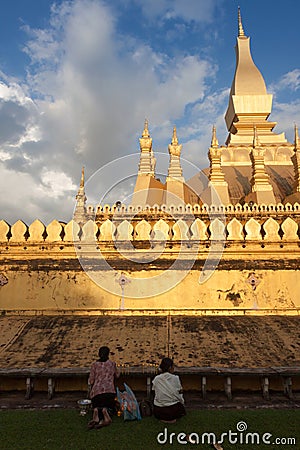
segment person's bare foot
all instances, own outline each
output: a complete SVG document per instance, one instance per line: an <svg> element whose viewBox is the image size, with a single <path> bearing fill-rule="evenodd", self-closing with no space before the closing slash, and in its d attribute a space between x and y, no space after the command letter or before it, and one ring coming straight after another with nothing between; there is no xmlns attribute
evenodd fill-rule
<svg viewBox="0 0 300 450"><path fill-rule="evenodd" d="M93 420L94 422L99 423L99 419L98 408L94 408L93 413Z"/></svg>
<svg viewBox="0 0 300 450"><path fill-rule="evenodd" d="M112 421L112 420L106 408L103 408L102 411L104 419L103 423L106 425L109 425Z"/></svg>

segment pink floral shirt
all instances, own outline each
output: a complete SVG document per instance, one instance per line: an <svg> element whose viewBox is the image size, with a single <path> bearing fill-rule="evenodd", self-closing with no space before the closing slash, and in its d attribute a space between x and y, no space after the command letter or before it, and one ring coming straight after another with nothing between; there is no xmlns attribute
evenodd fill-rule
<svg viewBox="0 0 300 450"><path fill-rule="evenodd" d="M91 398L99 394L108 393L116 393L115 388L114 381L115 377L118 377L118 373L115 362L108 360L104 362L97 361L92 364L88 383L93 386L90 394Z"/></svg>

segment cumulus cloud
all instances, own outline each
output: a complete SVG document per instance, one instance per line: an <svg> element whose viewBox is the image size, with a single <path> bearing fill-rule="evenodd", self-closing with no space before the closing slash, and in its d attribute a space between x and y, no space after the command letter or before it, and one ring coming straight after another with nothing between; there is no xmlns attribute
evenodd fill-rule
<svg viewBox="0 0 300 450"><path fill-rule="evenodd" d="M72 2L66 1L52 7L49 25L43 29L33 29L25 27L28 37L24 50L30 58L26 80L17 81L2 77L0 88L0 113L2 128L0 154L3 170L26 174L26 185L31 181L36 194L31 198L32 214L40 212L41 216L45 215L44 206L47 202L50 209L46 215L59 214L59 200L66 192L71 195L73 208L76 189L80 176L81 166L85 165L87 178L95 170L114 158L139 151L137 138L142 130L145 117L149 120L155 148L166 151L173 124L184 117L187 105L203 100L208 87L208 82L216 68L209 62L193 54L183 54L172 57L164 53L158 53L140 38L118 32L116 16L107 3L97 0L76 0ZM12 198L25 204L26 192L18 185L10 186ZM186 11L178 0L178 14L192 16L198 2L191 2ZM173 3L166 1L164 9L167 18L174 15ZM203 20L209 20L209 12L215 2L208 2L209 6L202 9Z"/></svg>
<svg viewBox="0 0 300 450"><path fill-rule="evenodd" d="M295 69L284 74L277 82L270 85L269 90L274 96L273 110L270 119L276 121L278 124L274 130L276 133L285 132L287 139L291 142L293 142L294 136L294 124L300 124L300 101L296 94L300 87L300 69Z"/></svg>
<svg viewBox="0 0 300 450"><path fill-rule="evenodd" d="M300 69L295 69L283 75L279 81L275 84L275 83L270 86L270 91L275 93L275 94L282 90L287 89L288 89L292 91L297 91L300 87Z"/></svg>

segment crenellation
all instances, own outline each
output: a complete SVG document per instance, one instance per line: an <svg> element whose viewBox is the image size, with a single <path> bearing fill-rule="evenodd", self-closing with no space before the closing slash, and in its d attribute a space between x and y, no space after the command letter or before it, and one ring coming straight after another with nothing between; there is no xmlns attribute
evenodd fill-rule
<svg viewBox="0 0 300 450"><path fill-rule="evenodd" d="M45 240L45 225L39 220L37 219L28 227L28 231L29 235L27 241L30 242L41 242Z"/></svg>
<svg viewBox="0 0 300 450"><path fill-rule="evenodd" d="M208 238L207 227L204 221L199 219L200 218L196 218L190 227L192 235L191 236L191 240L193 240L206 241Z"/></svg>
<svg viewBox="0 0 300 450"><path fill-rule="evenodd" d="M263 223L264 239L266 241L272 241L272 242L281 240L281 238L279 234L280 228L280 224L276 221L271 217L270 217Z"/></svg>
<svg viewBox="0 0 300 450"><path fill-rule="evenodd" d="M261 224L253 218L251 218L246 222L245 227L246 234L245 239L248 240L254 241L258 241L262 240L261 228Z"/></svg>
<svg viewBox="0 0 300 450"><path fill-rule="evenodd" d="M297 202L295 202L293 206L293 209L296 213L296 211L300 211L300 204Z"/></svg>
<svg viewBox="0 0 300 450"><path fill-rule="evenodd" d="M211 221L208 228L209 228L210 234L210 240L213 241L224 241L226 238L225 227L225 223L218 218L216 218Z"/></svg>
<svg viewBox="0 0 300 450"><path fill-rule="evenodd" d="M64 227L64 236L63 240L66 242L75 242L79 241L79 234L81 231L80 225L75 221L73 219L67 223Z"/></svg>
<svg viewBox="0 0 300 450"><path fill-rule="evenodd" d="M0 242L7 242L9 238L10 226L5 220L0 220Z"/></svg>
<svg viewBox="0 0 300 450"><path fill-rule="evenodd" d="M169 238L170 227L169 226L167 222L162 219L160 219L153 225L154 238L152 239L160 241L168 240Z"/></svg>
<svg viewBox="0 0 300 450"><path fill-rule="evenodd" d="M55 219L46 227L46 233L47 235L45 240L48 242L52 242L61 241L62 239L62 237L63 227L61 223Z"/></svg>
<svg viewBox="0 0 300 450"><path fill-rule="evenodd" d="M226 229L228 234L227 237L228 241L233 240L235 241L244 240L243 226L241 222L235 218L233 218L227 225Z"/></svg>
<svg viewBox="0 0 300 450"><path fill-rule="evenodd" d="M152 228L150 223L144 219L143 219L137 223L135 227L135 240L141 240L146 241L150 239Z"/></svg>
<svg viewBox="0 0 300 450"><path fill-rule="evenodd" d="M184 241L189 240L190 237L189 232L189 226L187 222L181 219L176 222L175 223L172 228L173 232L173 240L176 241Z"/></svg>
<svg viewBox="0 0 300 450"><path fill-rule="evenodd" d="M128 220L124 220L117 226L116 239L116 240L121 241L132 241L133 239L133 226Z"/></svg>
<svg viewBox="0 0 300 450"><path fill-rule="evenodd" d="M116 227L112 221L108 219L107 219L101 224L100 228L100 232L99 239L101 241L112 241L116 231Z"/></svg>
<svg viewBox="0 0 300 450"><path fill-rule="evenodd" d="M99 230L98 227L97 223L91 219L90 219L82 226L82 230L81 241L90 242L96 242L97 240L97 235Z"/></svg>
<svg viewBox="0 0 300 450"><path fill-rule="evenodd" d="M22 242L26 241L26 235L28 231L28 227L27 226L22 220L19 220L13 224L10 231L11 233L10 242Z"/></svg>
<svg viewBox="0 0 300 450"><path fill-rule="evenodd" d="M289 217L288 217L282 222L281 226L282 232L283 230L283 235L282 240L287 241L297 241L299 240L298 229L298 224L296 221Z"/></svg>

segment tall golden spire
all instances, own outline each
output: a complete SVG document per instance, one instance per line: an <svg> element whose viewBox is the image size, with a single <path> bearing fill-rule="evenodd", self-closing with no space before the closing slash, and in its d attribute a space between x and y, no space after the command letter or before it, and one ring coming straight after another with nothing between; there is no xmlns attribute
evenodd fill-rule
<svg viewBox="0 0 300 450"><path fill-rule="evenodd" d="M149 132L148 125L148 121L149 120L145 119L143 133L142 131L142 136L139 140L141 153L140 158L139 170L139 174L146 174L154 176L155 166L155 159L153 154L152 145L152 139Z"/></svg>
<svg viewBox="0 0 300 450"><path fill-rule="evenodd" d="M294 149L295 151L300 150L299 136L298 131L298 127L295 123L294 128Z"/></svg>
<svg viewBox="0 0 300 450"><path fill-rule="evenodd" d="M271 131L277 123L267 121L272 109L272 95L267 93L266 85L263 76L253 61L250 46L250 38L245 35L241 15L240 8L238 8L238 36L236 42L236 67L230 93L228 107L225 116L226 125L229 133L226 144L242 144L251 145L253 142L253 125L256 125L262 143L266 144L281 143L286 143L285 134L277 135Z"/></svg>
<svg viewBox="0 0 300 450"><path fill-rule="evenodd" d="M217 126L213 125L212 132L211 146L209 149L208 155L210 162L209 182L208 186L210 198L209 201L212 204L217 205L221 204L225 205L229 203L229 199L228 184L225 180L224 173L222 169L222 151L219 145L216 133L216 127Z"/></svg>
<svg viewBox="0 0 300 450"><path fill-rule="evenodd" d="M238 7L238 37L245 37L244 28L243 30L242 20L241 16L240 7Z"/></svg>
<svg viewBox="0 0 300 450"><path fill-rule="evenodd" d="M82 167L81 177L80 181L80 185L76 197L76 205L73 218L79 223L81 223L85 221L87 217L86 214L86 201L87 199L85 194L84 177L84 167Z"/></svg>
<svg viewBox="0 0 300 450"><path fill-rule="evenodd" d="M293 193L298 195L299 197L300 189L300 144L299 139L298 128L296 124L294 126L294 153L291 159L294 167L294 178ZM294 198L290 200L294 201L292 202L299 201L299 198L296 199Z"/></svg>
<svg viewBox="0 0 300 450"><path fill-rule="evenodd" d="M179 180L184 181L184 179L182 175L182 169L180 161L180 157L182 148L182 144L178 144L177 132L176 128L174 125L171 143L170 145L169 143L168 150L170 155L170 159L168 171L168 176L167 181L170 177L171 178Z"/></svg>
<svg viewBox="0 0 300 450"><path fill-rule="evenodd" d="M84 188L84 167L83 165L82 170L80 184L80 188Z"/></svg>
<svg viewBox="0 0 300 450"><path fill-rule="evenodd" d="M260 147L260 142L258 136L257 128L254 124L253 131L253 148L255 148Z"/></svg>

